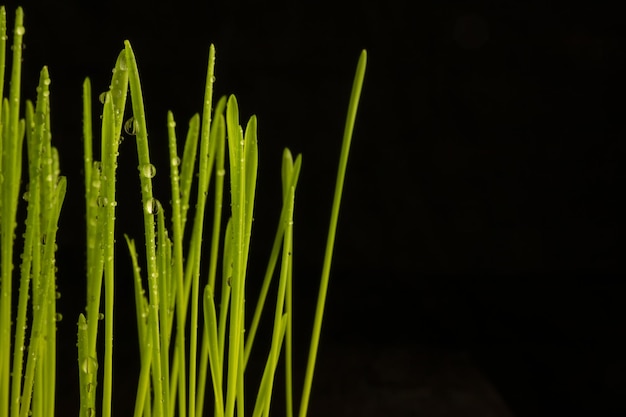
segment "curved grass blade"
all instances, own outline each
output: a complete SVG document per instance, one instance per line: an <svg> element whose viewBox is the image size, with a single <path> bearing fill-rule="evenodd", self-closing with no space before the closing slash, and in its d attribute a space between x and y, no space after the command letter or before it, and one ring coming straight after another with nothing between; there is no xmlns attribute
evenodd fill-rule
<svg viewBox="0 0 626 417"><path fill-rule="evenodd" d="M308 359L300 408L300 417L306 417L310 395L320 336L330 272L340 206L347 165L348 158L357 111L365 74L367 54L363 49L358 62L349 103L341 151L334 195L330 219L329 229L316 310Z"/></svg>

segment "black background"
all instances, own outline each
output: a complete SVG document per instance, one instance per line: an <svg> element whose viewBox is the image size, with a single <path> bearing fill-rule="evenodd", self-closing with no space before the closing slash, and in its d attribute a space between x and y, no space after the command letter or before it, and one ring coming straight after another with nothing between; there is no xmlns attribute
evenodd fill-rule
<svg viewBox="0 0 626 417"><path fill-rule="evenodd" d="M279 208L281 151L286 146L305 157L296 208L296 294L304 340L315 298L345 114L355 66L361 49L367 48L369 60L346 185L322 343L330 347L349 343L356 346L417 344L467 351L517 416L567 415L625 415L626 384L623 334L626 315L624 273L624 161L626 157L624 111L626 39L621 14L595 1L588 4L508 1L346 2L228 2L166 3L138 1L81 2L77 1L24 3L26 19L23 94L33 99L40 66L48 65L51 76L53 141L60 151L62 170L69 184L59 240L60 335L60 371L75 376L75 322L84 302L81 88L84 76L91 77L95 96L108 89L112 67L125 39L132 41L141 74L157 181L161 201L167 201L166 110L173 109L181 137L191 116L201 109L209 43L217 45L216 94L237 94L243 120L255 113L259 119L260 173L251 269L262 271ZM137 373L130 274L125 248L118 246L116 381L119 413L131 410ZM121 151L118 232L142 238L133 139L124 140ZM59 386L61 414L76 412L73 381ZM7 5L12 28L14 5Z"/></svg>

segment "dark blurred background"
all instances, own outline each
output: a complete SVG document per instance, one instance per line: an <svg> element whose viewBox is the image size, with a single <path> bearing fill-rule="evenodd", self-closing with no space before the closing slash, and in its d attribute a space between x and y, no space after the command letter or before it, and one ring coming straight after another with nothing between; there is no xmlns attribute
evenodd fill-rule
<svg viewBox="0 0 626 417"><path fill-rule="evenodd" d="M626 416L626 364L623 335L626 320L623 216L626 148L625 106L626 40L622 13L600 2L482 1L298 2L294 1L156 2L126 0L102 2L67 1L24 4L26 20L23 95L34 99L39 69L48 64L51 76L53 141L60 150L63 173L69 177L69 189L61 223L58 257L61 321L60 371L76 376L75 322L84 305L84 251L81 118L81 87L85 75L91 77L98 112L97 94L108 89L112 67L125 39L131 40L141 73L159 198L167 202L166 110L173 109L181 138L192 115L201 110L209 43L217 45L216 95L237 94L243 121L255 113L259 119L260 174L251 263L252 274L262 272L279 211L281 151L286 146L303 155L303 170L297 196L295 270L299 348L304 350L316 295L341 138L352 80L360 51L366 47L369 60L348 173L322 340L319 383L311 400L323 402L332 378L344 381L343 390L360 390L375 399L376 384L357 373L340 375L341 358L359 358L352 370L378 364L367 352L397 357L401 368L419 356L429 364L442 352L461 352L481 380L488 382L512 416L582 415ZM116 380L117 412L131 412L137 373L131 281L126 250L118 237ZM133 139L125 139L121 147L118 231L142 239ZM60 414L74 414L78 408L74 381L60 385ZM382 415L505 415L486 412L443 414L431 410L399 412L379 405ZM399 380L376 382L405 388L423 377L418 366ZM331 409L353 416L341 401L353 398L347 394L333 401ZM423 399L409 389L402 398L408 406ZM12 28L14 4L6 3ZM442 360L443 367L458 363Z"/></svg>

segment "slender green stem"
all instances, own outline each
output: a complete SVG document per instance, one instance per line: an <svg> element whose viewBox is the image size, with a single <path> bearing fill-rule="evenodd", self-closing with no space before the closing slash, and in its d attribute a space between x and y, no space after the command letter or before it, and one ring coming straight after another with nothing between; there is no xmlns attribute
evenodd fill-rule
<svg viewBox="0 0 626 417"><path fill-rule="evenodd" d="M21 8L17 8L15 18L13 44L13 51L9 98L7 112L3 109L2 121L5 129L2 133L2 151L1 176L2 198L0 220L0 264L0 403L0 414L8 415L9 407L9 399L11 338L12 286L14 231L16 226L17 203L21 178L22 142L19 133L19 118L21 79L22 41L25 30L23 24L23 12ZM6 14L2 12L4 29L0 35L4 38L6 30ZM5 46L2 50L3 62ZM4 73L4 63L0 72Z"/></svg>
<svg viewBox="0 0 626 417"><path fill-rule="evenodd" d="M231 96L228 101L227 110L227 125L230 168L233 244L232 251L233 271L231 282L232 299L231 303L228 354L228 367L225 417L233 417L235 405L239 361L239 352L243 329L243 305L245 276L244 263L244 246L245 192L245 168L244 138L242 130L239 124L239 111L235 97Z"/></svg>
<svg viewBox="0 0 626 417"><path fill-rule="evenodd" d="M190 248L193 253L194 263L191 267L192 271L192 292L190 326L189 375L189 401L188 406L189 416L195 417L196 397L197 361L199 282L202 235L206 200L214 155L209 154L209 145L211 125L213 85L214 81L215 47L211 45L209 52L209 56L202 121L200 148L198 195Z"/></svg>
<svg viewBox="0 0 626 417"><path fill-rule="evenodd" d="M364 79L367 57L366 51L364 49L359 58L349 103L341 151L335 190L331 212L329 229L323 265L320 285L314 321L312 335L299 415L305 417L307 413L320 336L330 273L340 206L350 147L359 101Z"/></svg>

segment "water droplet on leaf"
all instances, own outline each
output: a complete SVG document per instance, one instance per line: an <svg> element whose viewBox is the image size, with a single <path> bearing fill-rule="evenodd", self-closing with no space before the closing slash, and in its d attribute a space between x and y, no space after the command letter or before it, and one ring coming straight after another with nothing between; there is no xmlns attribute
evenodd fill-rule
<svg viewBox="0 0 626 417"><path fill-rule="evenodd" d="M94 357L89 356L83 360L81 364L81 370L85 373L89 374L93 374L97 371L98 365L97 361Z"/></svg>
<svg viewBox="0 0 626 417"><path fill-rule="evenodd" d="M146 211L150 214L157 214L159 209L160 204L157 199L151 198L146 203L145 207Z"/></svg>
<svg viewBox="0 0 626 417"><path fill-rule="evenodd" d="M124 129L127 134L132 136L136 135L138 128L138 124L134 118L135 117L130 117L124 124Z"/></svg>
<svg viewBox="0 0 626 417"><path fill-rule="evenodd" d="M142 176L146 178L153 178L156 174L156 169L154 165L150 164L146 164L139 167Z"/></svg>

